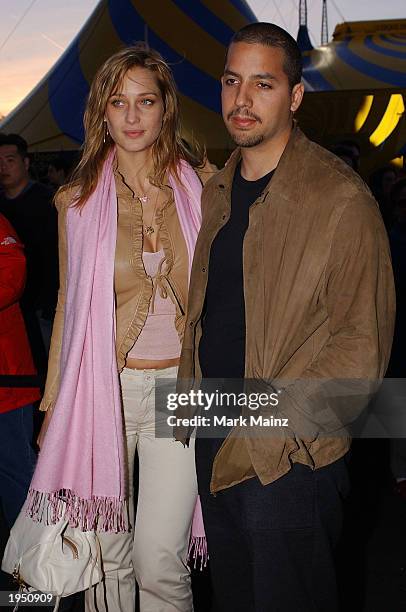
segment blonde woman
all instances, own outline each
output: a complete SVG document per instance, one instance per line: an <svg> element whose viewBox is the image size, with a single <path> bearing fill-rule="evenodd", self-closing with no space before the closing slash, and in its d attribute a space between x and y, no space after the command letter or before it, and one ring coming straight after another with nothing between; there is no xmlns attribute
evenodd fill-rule
<svg viewBox="0 0 406 612"><path fill-rule="evenodd" d="M193 608L189 571L186 562L190 526L197 493L193 441L188 449L170 439L155 438L154 391L157 378L170 378L175 382L184 328L190 268L200 220L201 183L194 169L202 164L201 158L187 149L181 139L177 94L171 70L158 53L140 44L116 53L101 67L92 83L84 119L86 137L82 157L70 184L58 192L60 247L60 293L52 340L47 383L41 407L47 411L40 437L41 454L30 492L30 513L34 518L47 507L57 517L62 490L71 523L85 529L97 528L100 534L105 581L85 595L88 608L95 602L101 610L129 612L135 608L135 577L138 582L141 612L190 612ZM137 514L134 518L132 482L135 451L139 458L139 484Z"/></svg>

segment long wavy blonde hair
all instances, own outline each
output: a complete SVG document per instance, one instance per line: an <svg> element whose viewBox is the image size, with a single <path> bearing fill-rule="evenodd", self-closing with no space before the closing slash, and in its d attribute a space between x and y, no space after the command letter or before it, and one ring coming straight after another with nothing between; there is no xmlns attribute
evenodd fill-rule
<svg viewBox="0 0 406 612"><path fill-rule="evenodd" d="M197 145L186 143L182 140L178 95L173 75L171 69L158 52L139 42L114 54L103 64L94 77L90 90L84 116L85 139L81 159L76 168L68 185L62 186L61 191L74 187L78 194L73 206L81 208L95 189L105 160L114 143L110 136L106 133L104 120L107 103L110 97L119 90L125 76L130 69L137 67L146 68L155 74L162 98L164 109L162 128L159 135L152 147L153 170L154 174L151 178L154 184L162 186L166 172L171 172L178 178L177 167L180 160L184 159L195 168L203 164L203 154Z"/></svg>

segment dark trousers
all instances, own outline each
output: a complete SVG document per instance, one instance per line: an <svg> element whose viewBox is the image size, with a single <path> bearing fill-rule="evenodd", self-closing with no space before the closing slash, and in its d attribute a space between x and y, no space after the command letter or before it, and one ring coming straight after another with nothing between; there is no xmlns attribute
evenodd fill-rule
<svg viewBox="0 0 406 612"><path fill-rule="evenodd" d="M198 438L196 442L196 462L199 487L208 546L216 612L335 612L339 610L334 561L334 549L339 537L342 521L342 496L348 492L348 476L344 458L315 471L301 464L294 464L289 473L269 485L263 486L256 477L213 495L208 492L212 463L221 441Z"/></svg>
<svg viewBox="0 0 406 612"><path fill-rule="evenodd" d="M36 455L32 446L33 432L33 407L31 404L0 414L0 497L5 517L9 527L13 525L26 498L36 462Z"/></svg>

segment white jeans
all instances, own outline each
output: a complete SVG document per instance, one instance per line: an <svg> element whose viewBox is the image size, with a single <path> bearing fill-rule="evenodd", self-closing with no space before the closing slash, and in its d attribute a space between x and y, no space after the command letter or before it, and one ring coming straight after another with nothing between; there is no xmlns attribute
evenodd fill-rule
<svg viewBox="0 0 406 612"><path fill-rule="evenodd" d="M188 449L172 439L155 438L155 379L160 378L170 378L176 381L177 367L161 370L134 370L125 368L121 375L121 381L127 449L130 495L129 504L131 525L134 526L133 497L134 456L137 449L139 460L139 490L135 528L124 534L99 533L105 576L104 584L99 585L86 593L86 609L92 609L88 598L92 598L100 612L133 612L135 608L135 578L139 586L140 612L193 612L190 574L186 562L191 522L197 493L193 439Z"/></svg>

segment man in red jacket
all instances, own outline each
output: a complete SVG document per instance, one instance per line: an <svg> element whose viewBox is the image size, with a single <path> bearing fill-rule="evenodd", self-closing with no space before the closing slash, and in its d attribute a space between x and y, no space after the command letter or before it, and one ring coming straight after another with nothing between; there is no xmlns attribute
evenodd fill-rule
<svg viewBox="0 0 406 612"><path fill-rule="evenodd" d="M11 528L25 500L35 464L35 453L31 445L33 434L33 403L41 397L38 387L17 386L18 376L25 377L29 384L29 378L36 374L24 324L18 301L23 293L26 275L26 265L23 246L15 231L5 217L0 214L0 498L6 519ZM5 380L5 375L11 379Z"/></svg>

